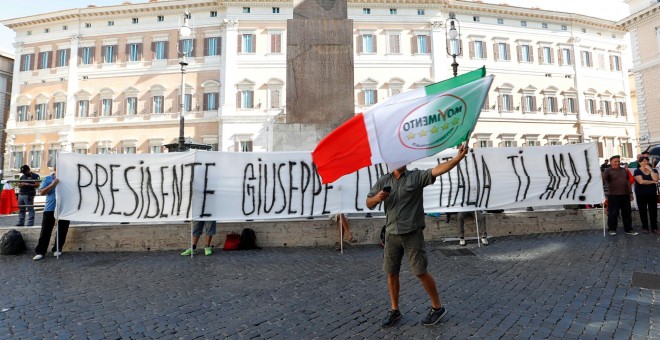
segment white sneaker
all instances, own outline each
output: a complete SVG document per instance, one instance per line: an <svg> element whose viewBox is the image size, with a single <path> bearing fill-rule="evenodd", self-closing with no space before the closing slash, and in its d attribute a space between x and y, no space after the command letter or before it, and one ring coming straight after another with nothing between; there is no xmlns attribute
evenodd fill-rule
<svg viewBox="0 0 660 340"><path fill-rule="evenodd" d="M464 239L462 237L459 241L459 245L464 246L466 245L466 243Z"/></svg>
<svg viewBox="0 0 660 340"><path fill-rule="evenodd" d="M43 257L43 255L39 254L38 254L34 256L33 259L35 261L41 260Z"/></svg>
<svg viewBox="0 0 660 340"><path fill-rule="evenodd" d="M53 253L53 256L56 257L62 256L62 252L61 251L57 251Z"/></svg>
<svg viewBox="0 0 660 340"><path fill-rule="evenodd" d="M489 243L486 237L482 237L481 239L481 243L484 245L488 245Z"/></svg>

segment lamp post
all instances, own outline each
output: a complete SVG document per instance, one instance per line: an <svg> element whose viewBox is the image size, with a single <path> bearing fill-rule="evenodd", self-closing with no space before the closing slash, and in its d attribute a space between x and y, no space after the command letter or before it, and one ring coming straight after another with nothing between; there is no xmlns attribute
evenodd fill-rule
<svg viewBox="0 0 660 340"><path fill-rule="evenodd" d="M454 62L451 64L453 71L453 77L457 76L457 69L459 65L456 60L456 57L461 55L462 53L460 30L460 25L458 20L457 20L454 12L450 12L449 17L446 21L445 28L446 26L446 39L447 43L446 50L448 55L452 56Z"/></svg>
<svg viewBox="0 0 660 340"><path fill-rule="evenodd" d="M179 29L179 41L177 45L177 50L181 57L179 63L181 67L181 76L180 93L181 97L180 102L179 132L178 145L178 151L182 152L188 149L185 142L184 130L185 100L185 77L187 62L187 58L188 54L192 53L193 47L193 43L188 44L190 46L186 46L185 40L193 36L193 31L190 24L191 15L189 11L185 11L183 15L183 22Z"/></svg>

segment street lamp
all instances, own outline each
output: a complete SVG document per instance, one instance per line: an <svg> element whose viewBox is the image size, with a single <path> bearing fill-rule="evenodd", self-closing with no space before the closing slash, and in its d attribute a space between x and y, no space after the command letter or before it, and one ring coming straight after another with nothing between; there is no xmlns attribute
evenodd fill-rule
<svg viewBox="0 0 660 340"><path fill-rule="evenodd" d="M181 97L180 102L179 132L178 145L178 151L185 151L188 149L185 144L184 130L185 100L185 77L187 62L187 56L192 53L194 43L186 44L186 40L193 36L193 30L190 23L191 15L189 11L185 11L183 15L183 22L179 29L179 41L177 45L177 50L181 57L179 63L181 67L181 78L180 93Z"/></svg>
<svg viewBox="0 0 660 340"><path fill-rule="evenodd" d="M457 69L459 65L456 61L456 57L462 54L461 40L460 29L459 21L457 20L454 12L450 12L449 17L446 21L445 26L449 28L446 31L446 39L447 43L446 50L448 55L452 56L454 62L451 64L453 71L453 77L457 76Z"/></svg>

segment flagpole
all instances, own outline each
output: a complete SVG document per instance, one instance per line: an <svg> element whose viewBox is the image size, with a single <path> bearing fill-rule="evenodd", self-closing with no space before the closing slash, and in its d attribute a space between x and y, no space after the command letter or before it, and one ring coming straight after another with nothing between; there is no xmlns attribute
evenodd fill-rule
<svg viewBox="0 0 660 340"><path fill-rule="evenodd" d="M477 239L478 243L478 247L482 246L481 245L479 229L479 225L478 218L477 210L475 210L474 213L475 220L476 226Z"/></svg>

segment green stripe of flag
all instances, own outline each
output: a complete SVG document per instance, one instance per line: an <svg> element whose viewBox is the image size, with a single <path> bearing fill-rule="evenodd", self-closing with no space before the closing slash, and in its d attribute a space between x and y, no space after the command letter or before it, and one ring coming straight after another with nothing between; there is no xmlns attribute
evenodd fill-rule
<svg viewBox="0 0 660 340"><path fill-rule="evenodd" d="M461 75L436 83L428 85L425 88L426 95L429 95L446 91L466 84L479 79L483 78L486 74L486 70L485 66L481 68Z"/></svg>

